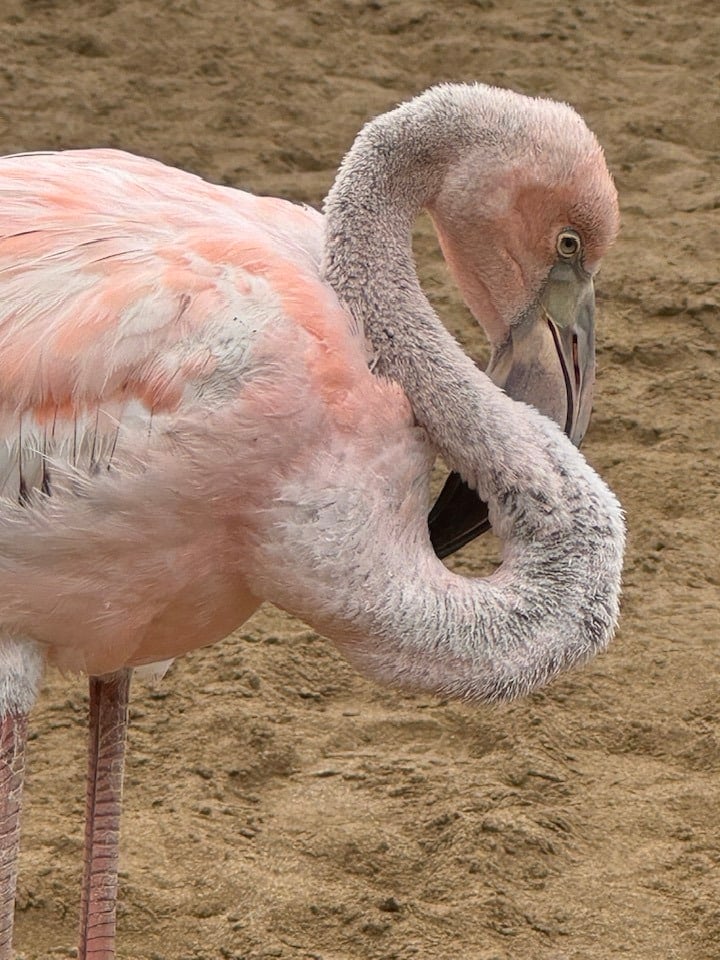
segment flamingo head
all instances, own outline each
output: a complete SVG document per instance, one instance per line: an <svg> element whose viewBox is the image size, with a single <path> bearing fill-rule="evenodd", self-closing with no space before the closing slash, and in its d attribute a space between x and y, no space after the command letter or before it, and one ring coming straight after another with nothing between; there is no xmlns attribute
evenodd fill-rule
<svg viewBox="0 0 720 960"><path fill-rule="evenodd" d="M508 91L498 91L496 107L501 115L500 136L476 141L452 160L439 190L429 207L445 257L472 313L486 331L493 350L487 374L514 399L528 402L560 424L577 446L584 437L590 418L595 371L594 280L601 260L617 234L619 219L616 191L597 140L573 108L551 101L521 97ZM498 131L498 124L482 126Z"/></svg>

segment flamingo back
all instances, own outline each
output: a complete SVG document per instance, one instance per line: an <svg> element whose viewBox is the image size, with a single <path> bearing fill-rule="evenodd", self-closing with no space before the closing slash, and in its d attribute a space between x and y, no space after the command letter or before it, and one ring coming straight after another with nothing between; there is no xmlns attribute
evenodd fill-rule
<svg viewBox="0 0 720 960"><path fill-rule="evenodd" d="M254 540L273 530L270 506L284 474L301 467L338 430L359 447L383 434L386 425L405 426L412 417L400 391L370 376L365 341L331 291L319 278L323 217L310 209L209 184L192 175L116 151L91 150L0 158L0 557L0 630L35 636L58 665L95 673L169 657L226 635L258 606L242 566Z"/></svg>

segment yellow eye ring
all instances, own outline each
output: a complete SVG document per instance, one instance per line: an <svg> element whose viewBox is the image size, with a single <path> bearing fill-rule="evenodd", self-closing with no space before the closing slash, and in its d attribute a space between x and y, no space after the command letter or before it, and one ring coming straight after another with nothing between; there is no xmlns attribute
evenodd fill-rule
<svg viewBox="0 0 720 960"><path fill-rule="evenodd" d="M559 233L556 243L556 248L559 255L565 259L576 259L580 254L582 246L580 237L576 231L569 229L565 229Z"/></svg>

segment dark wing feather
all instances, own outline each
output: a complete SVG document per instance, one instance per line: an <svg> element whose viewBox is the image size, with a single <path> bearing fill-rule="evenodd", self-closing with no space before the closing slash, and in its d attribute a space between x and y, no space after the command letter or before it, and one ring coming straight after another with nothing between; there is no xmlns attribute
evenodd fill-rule
<svg viewBox="0 0 720 960"><path fill-rule="evenodd" d="M491 529L488 513L488 506L461 478L457 473L451 473L448 478L429 515L428 522L432 545L438 557L442 559L455 552L474 539Z"/></svg>

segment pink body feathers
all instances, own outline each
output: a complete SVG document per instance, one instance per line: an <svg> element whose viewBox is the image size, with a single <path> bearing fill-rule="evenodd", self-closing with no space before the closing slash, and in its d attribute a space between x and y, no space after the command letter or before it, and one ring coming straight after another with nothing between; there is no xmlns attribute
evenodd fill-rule
<svg viewBox="0 0 720 960"><path fill-rule="evenodd" d="M0 159L0 276L4 291L0 306L0 492L7 502L0 523L0 599L6 630L37 640L57 665L94 674L172 656L221 638L248 617L260 602L250 587L254 544L273 535L273 501L283 480L302 471L312 483L311 461L344 434L352 456L385 457L389 430L410 425L410 412L400 390L371 376L364 342L329 288L318 279L323 218L309 209L208 184L194 176L116 151L80 151ZM405 473L403 458L393 469Z"/></svg>
<svg viewBox="0 0 720 960"><path fill-rule="evenodd" d="M0 158L0 863L0 960L10 960L26 721L46 662L91 674L89 772L79 960L114 960L117 861L123 746L131 666L173 657L223 637L269 599L331 637L358 668L382 682L463 698L496 702L528 692L606 647L617 622L624 541L623 515L615 498L577 450L589 422L594 376L594 274L617 229L617 197L597 140L571 107L480 85L443 85L367 124L344 161L321 214L283 201L253 197L137 157L104 149ZM411 226L422 209L429 211L459 289L494 347L488 375L480 372L444 329L419 286L412 255ZM456 577L438 560L491 524L505 546L502 566L488 578ZM453 472L428 521L430 466L438 450Z"/></svg>

